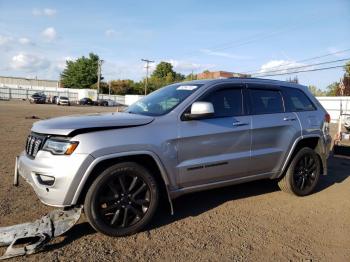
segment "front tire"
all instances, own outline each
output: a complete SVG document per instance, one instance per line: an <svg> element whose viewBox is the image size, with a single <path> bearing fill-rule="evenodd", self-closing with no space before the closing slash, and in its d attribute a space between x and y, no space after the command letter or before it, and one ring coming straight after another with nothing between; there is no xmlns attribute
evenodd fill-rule
<svg viewBox="0 0 350 262"><path fill-rule="evenodd" d="M291 162L286 173L282 179L278 183L281 190L294 195L299 196L305 196L310 194L315 188L318 182L320 176L321 168L321 163L319 158L315 151L310 148L302 148L294 157Z"/></svg>
<svg viewBox="0 0 350 262"><path fill-rule="evenodd" d="M85 213L89 222L97 231L107 235L116 237L130 235L139 231L147 225L152 218L158 205L159 199L159 188L154 178L146 168L134 162L126 162L114 165L108 168L99 175L88 190L85 200L84 207Z"/></svg>

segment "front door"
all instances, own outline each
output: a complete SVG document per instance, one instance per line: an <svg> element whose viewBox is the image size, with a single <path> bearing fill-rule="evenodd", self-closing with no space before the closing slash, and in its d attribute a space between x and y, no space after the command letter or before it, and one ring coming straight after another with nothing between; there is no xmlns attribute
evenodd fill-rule
<svg viewBox="0 0 350 262"><path fill-rule="evenodd" d="M241 85L224 85L215 88L196 101L212 102L215 111L214 116L206 119L186 121L180 121L179 126L178 155L178 163L179 185L183 187L191 186L215 182L237 178L246 175L248 164L249 166L251 137L250 135L251 117L246 115L242 87Z"/></svg>

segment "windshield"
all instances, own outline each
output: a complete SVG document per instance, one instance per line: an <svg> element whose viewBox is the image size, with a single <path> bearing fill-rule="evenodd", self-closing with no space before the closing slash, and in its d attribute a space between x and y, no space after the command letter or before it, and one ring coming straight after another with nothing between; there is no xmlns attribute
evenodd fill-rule
<svg viewBox="0 0 350 262"><path fill-rule="evenodd" d="M68 97L60 97L60 99L64 100L68 100Z"/></svg>
<svg viewBox="0 0 350 262"><path fill-rule="evenodd" d="M190 95L202 85L194 84L174 84L162 88L150 94L131 105L126 109L126 112L137 114L152 116L158 116L166 114L173 109Z"/></svg>
<svg viewBox="0 0 350 262"><path fill-rule="evenodd" d="M183 101L196 90L203 85L193 84L175 84L166 86L151 93L133 104L126 109L125 112L136 114L151 116L159 116L167 114Z"/></svg>

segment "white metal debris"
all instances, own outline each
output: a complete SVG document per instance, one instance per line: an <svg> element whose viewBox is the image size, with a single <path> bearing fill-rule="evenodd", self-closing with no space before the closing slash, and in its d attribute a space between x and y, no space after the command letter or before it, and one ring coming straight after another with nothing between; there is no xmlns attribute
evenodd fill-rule
<svg viewBox="0 0 350 262"><path fill-rule="evenodd" d="M32 254L39 251L53 238L62 235L75 225L81 216L82 207L76 207L66 210L62 210L58 209L53 211L32 223L27 223L6 227L0 228L0 246L8 246L8 247L4 255L0 257L0 260L6 259L14 257ZM20 245L20 247L16 247L16 245Z"/></svg>

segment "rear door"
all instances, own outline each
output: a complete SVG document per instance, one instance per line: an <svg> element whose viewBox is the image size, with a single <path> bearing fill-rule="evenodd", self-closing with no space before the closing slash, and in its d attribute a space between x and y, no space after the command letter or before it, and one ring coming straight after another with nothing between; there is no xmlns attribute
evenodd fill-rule
<svg viewBox="0 0 350 262"><path fill-rule="evenodd" d="M215 113L212 117L206 119L186 121L180 121L179 126L178 155L178 161L179 185L183 187L191 186L221 181L241 177L246 175L250 157L250 129L251 123L250 116L246 115L244 107L242 85L226 85L228 84L215 87L196 101L210 101L213 105Z"/></svg>
<svg viewBox="0 0 350 262"><path fill-rule="evenodd" d="M301 135L301 128L296 114L292 112L286 112L282 93L280 88L276 86L269 86L257 84L249 84L248 86L249 108L252 119L252 136L251 157L250 174L262 174L271 173L271 175L281 170L284 161L295 139Z"/></svg>
<svg viewBox="0 0 350 262"><path fill-rule="evenodd" d="M303 135L313 135L311 134L321 135L321 131L323 127L324 117L324 112L318 111L316 107L303 91L297 88L286 87L282 88L286 107L286 111L290 112L294 112L297 114L302 126Z"/></svg>

